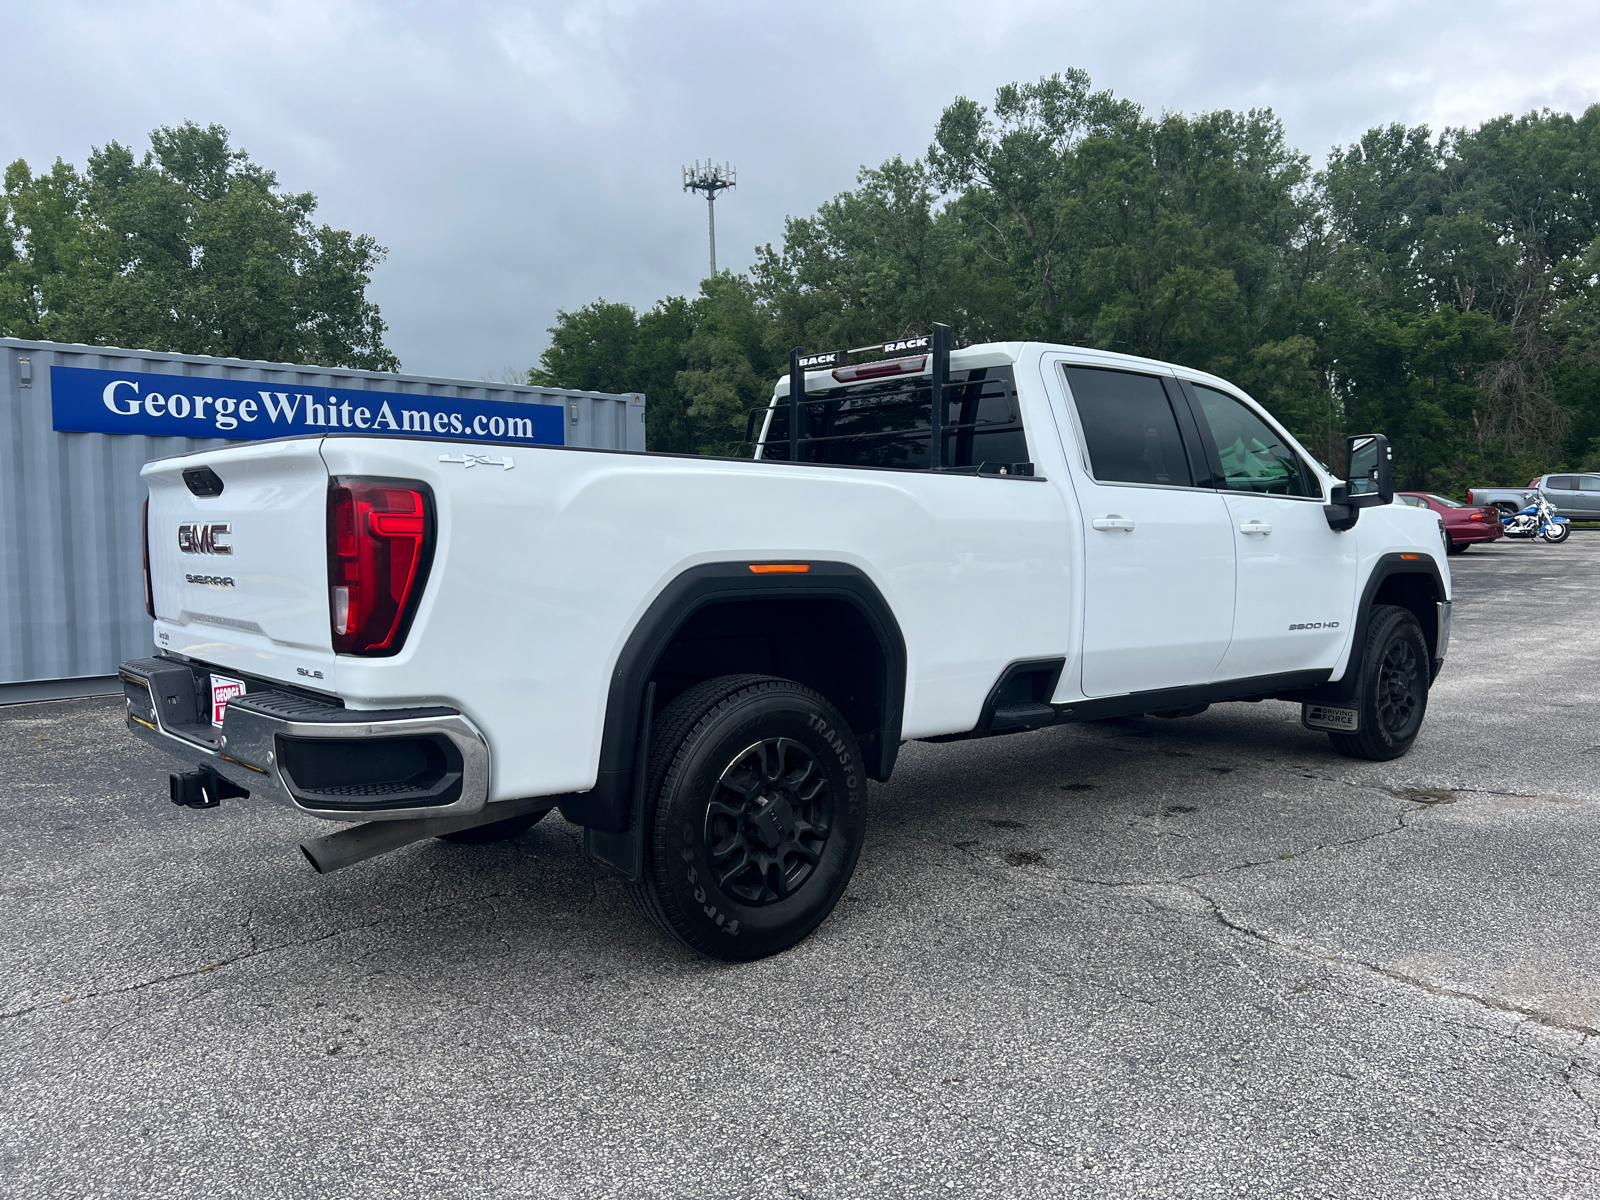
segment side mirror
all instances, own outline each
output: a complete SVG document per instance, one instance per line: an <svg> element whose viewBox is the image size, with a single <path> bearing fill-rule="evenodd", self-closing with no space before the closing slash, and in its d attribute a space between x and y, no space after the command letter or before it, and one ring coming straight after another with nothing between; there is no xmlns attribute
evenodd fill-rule
<svg viewBox="0 0 1600 1200"><path fill-rule="evenodd" d="M1392 451L1386 436L1375 434L1348 437L1345 474L1347 495L1357 507L1391 504L1394 498L1394 489L1392 479Z"/></svg>
<svg viewBox="0 0 1600 1200"><path fill-rule="evenodd" d="M1394 498L1392 474L1392 451L1387 438L1377 433L1348 437L1345 472L1346 482L1332 489L1331 503L1324 507L1329 526L1336 531L1346 531L1356 524L1361 508L1391 504Z"/></svg>

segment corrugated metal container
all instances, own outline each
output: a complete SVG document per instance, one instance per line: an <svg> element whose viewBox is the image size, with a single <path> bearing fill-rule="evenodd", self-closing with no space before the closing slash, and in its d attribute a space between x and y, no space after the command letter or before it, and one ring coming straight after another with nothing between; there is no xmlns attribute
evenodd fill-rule
<svg viewBox="0 0 1600 1200"><path fill-rule="evenodd" d="M456 380L0 338L0 564L0 703L118 691L114 673L122 660L150 653L152 632L143 608L140 517L145 491L138 471L150 459L230 444L225 439L94 432L62 432L53 427L52 367L191 377L242 387L352 389L458 401L554 406L561 410L561 440L569 446L645 450L644 396L567 391L504 383ZM541 428L556 429L555 420L541 416Z"/></svg>

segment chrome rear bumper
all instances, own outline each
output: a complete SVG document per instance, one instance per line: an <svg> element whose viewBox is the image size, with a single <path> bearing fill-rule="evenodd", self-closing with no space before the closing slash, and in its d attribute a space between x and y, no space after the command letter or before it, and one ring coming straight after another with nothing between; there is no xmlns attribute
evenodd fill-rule
<svg viewBox="0 0 1600 1200"><path fill-rule="evenodd" d="M265 681L247 681L246 693L228 702L220 730L210 724L209 668L183 659L161 657L130 660L121 666L129 730L144 741L190 764L204 764L240 787L311 815L345 822L468 815L483 808L488 795L489 753L485 739L463 714L443 707L370 711L351 710L314 696L282 690Z"/></svg>

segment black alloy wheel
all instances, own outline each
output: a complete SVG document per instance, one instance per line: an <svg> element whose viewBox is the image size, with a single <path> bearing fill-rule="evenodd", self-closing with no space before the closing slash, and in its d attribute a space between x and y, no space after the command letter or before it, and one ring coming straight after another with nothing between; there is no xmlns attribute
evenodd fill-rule
<svg viewBox="0 0 1600 1200"><path fill-rule="evenodd" d="M723 891L749 905L762 906L793 896L813 874L827 844L832 822L833 794L827 775L810 749L792 738L768 738L740 752L722 772L707 811L704 843L714 879Z"/></svg>
<svg viewBox="0 0 1600 1200"><path fill-rule="evenodd" d="M854 736L838 711L820 693L793 681L755 674L705 680L674 699L653 721L641 826L646 839L643 877L628 889L636 905L658 928L702 955L730 961L747 961L780 952L806 937L831 913L849 881L864 839L866 771Z"/></svg>
<svg viewBox="0 0 1600 1200"><path fill-rule="evenodd" d="M1388 644L1379 670L1377 701L1379 718L1384 729L1393 736L1402 736L1411 727L1426 690L1420 686L1420 662L1414 646L1406 639L1395 639Z"/></svg>
<svg viewBox="0 0 1600 1200"><path fill-rule="evenodd" d="M1358 727L1355 733L1329 733L1329 739L1335 749L1346 756L1385 762L1407 753L1419 732L1425 715L1432 673L1430 653L1420 625L1408 609L1386 605L1373 607L1361 656L1354 706L1358 709Z"/></svg>

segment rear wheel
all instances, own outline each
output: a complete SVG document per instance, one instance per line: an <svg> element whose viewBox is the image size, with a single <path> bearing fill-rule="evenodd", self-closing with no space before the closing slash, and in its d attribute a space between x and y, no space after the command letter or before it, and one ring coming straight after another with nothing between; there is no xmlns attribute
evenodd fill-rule
<svg viewBox="0 0 1600 1200"><path fill-rule="evenodd" d="M499 821L439 835L439 839L455 843L475 845L495 843L516 838L543 819L552 810L546 809Z"/></svg>
<svg viewBox="0 0 1600 1200"><path fill-rule="evenodd" d="M629 890L638 908L661 929L695 951L717 959L744 961L772 955L801 941L829 915L849 881L862 845L865 821L865 772L857 742L841 716L823 696L795 682L764 676L726 676L699 684L671 702L653 725L641 827L647 839L643 878Z"/></svg>
<svg viewBox="0 0 1600 1200"><path fill-rule="evenodd" d="M1447 554L1452 555L1458 555L1464 553L1469 547L1469 543L1459 543L1452 541L1447 543Z"/></svg>
<svg viewBox="0 0 1600 1200"><path fill-rule="evenodd" d="M1428 647L1420 627L1410 610L1388 605L1373 608L1363 653L1357 693L1358 727L1356 733L1329 733L1333 748L1350 757L1381 761L1398 758L1410 749L1425 717L1431 672Z"/></svg>

